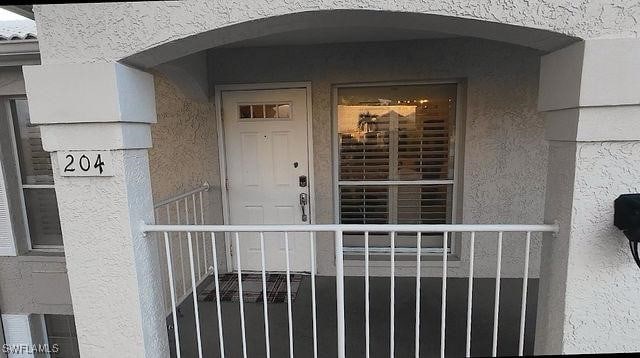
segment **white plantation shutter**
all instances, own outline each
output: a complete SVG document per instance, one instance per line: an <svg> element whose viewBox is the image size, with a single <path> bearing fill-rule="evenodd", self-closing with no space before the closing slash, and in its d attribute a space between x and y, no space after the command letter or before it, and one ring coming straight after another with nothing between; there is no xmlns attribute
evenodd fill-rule
<svg viewBox="0 0 640 358"><path fill-rule="evenodd" d="M452 222L452 210L454 177L456 84L440 85L420 85L342 88L338 89L338 123L339 165L338 178L340 206L340 222L346 224L443 224ZM362 246L362 234L345 236L345 246ZM422 240L426 246L442 247L441 236L433 235L435 240ZM398 234L398 246L415 246L415 240L405 240ZM383 246L389 245L383 240L377 242Z"/></svg>
<svg viewBox="0 0 640 358"><path fill-rule="evenodd" d="M15 240L11 220L8 203L7 186L6 188L3 166L0 162L0 256L16 256Z"/></svg>
<svg viewBox="0 0 640 358"><path fill-rule="evenodd" d="M31 327L29 317L28 315L20 314L2 314L2 324L4 332L5 342L8 346L17 345L29 345L33 344L31 333ZM25 354L8 354L8 358L29 357L33 357L33 354Z"/></svg>
<svg viewBox="0 0 640 358"><path fill-rule="evenodd" d="M380 115L370 114L377 108L370 106L359 106L358 110L368 114L364 120L369 122L360 138L354 138L350 134L340 138L341 222L347 224L384 224L392 221L402 224L439 224L447 222L447 212L448 198L451 194L448 185L421 186L417 185L361 186L349 186L350 181L397 181L450 180L453 163L452 146L450 142L451 135L449 103L445 102L422 107L410 106L411 112L405 115L400 114L392 110ZM388 204L391 198L396 203L391 209Z"/></svg>

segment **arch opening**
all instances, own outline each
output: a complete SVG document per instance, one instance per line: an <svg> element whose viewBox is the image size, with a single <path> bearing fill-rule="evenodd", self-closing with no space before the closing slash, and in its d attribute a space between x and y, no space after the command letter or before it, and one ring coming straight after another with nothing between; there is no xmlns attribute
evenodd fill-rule
<svg viewBox="0 0 640 358"><path fill-rule="evenodd" d="M270 45L296 45L345 42L365 42L452 37L472 37L509 43L548 52L561 48L580 40L578 38L546 30L467 18L421 13L400 12L373 10L324 10L320 11L309 11L252 20L203 32L159 45L124 58L122 62L141 68L149 68L216 47L240 47Z"/></svg>

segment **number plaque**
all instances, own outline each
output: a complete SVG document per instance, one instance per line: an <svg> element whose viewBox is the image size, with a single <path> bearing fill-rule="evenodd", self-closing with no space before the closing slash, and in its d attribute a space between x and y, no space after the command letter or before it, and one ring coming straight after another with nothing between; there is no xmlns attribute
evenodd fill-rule
<svg viewBox="0 0 640 358"><path fill-rule="evenodd" d="M113 176L112 157L110 151L62 151L58 153L58 165L61 176L81 176L85 177L89 176L104 177Z"/></svg>

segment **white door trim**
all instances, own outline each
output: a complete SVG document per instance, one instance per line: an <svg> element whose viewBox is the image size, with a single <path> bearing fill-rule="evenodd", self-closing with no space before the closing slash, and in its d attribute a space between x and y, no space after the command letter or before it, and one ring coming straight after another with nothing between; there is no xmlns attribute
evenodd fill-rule
<svg viewBox="0 0 640 358"><path fill-rule="evenodd" d="M225 147L224 128L222 120L222 92L231 91L265 90L282 89L305 89L307 102L307 150L308 162L309 208L309 224L316 224L315 185L313 151L312 118L311 82L280 82L278 83L236 84L222 85L218 85L214 87L214 99L216 120L218 147L220 178L220 186L222 195L223 217L223 225L229 224L229 199L226 184L227 175L226 170L226 154ZM229 235L225 235L225 253L228 272L233 271L233 263L231 255L231 242ZM317 252L314 247L314 252Z"/></svg>

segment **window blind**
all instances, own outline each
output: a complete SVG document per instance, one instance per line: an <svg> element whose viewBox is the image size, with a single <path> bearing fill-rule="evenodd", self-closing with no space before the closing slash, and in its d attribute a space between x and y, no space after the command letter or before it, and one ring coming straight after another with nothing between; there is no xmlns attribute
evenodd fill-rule
<svg viewBox="0 0 640 358"><path fill-rule="evenodd" d="M339 169L338 173L340 222L347 224L440 224L452 222L455 145L455 114L456 84L442 85L419 85L364 88L360 87L339 88L338 93L338 109ZM361 238L350 240L345 237L345 244L361 245Z"/></svg>

